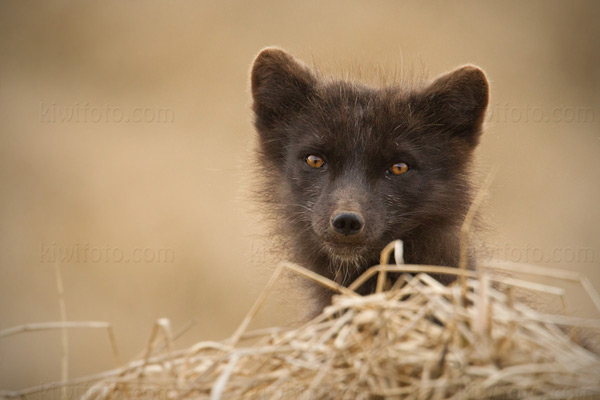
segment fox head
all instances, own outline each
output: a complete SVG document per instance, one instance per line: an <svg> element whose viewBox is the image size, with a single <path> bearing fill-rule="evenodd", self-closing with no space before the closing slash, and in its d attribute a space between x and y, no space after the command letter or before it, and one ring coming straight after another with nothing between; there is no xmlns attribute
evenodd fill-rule
<svg viewBox="0 0 600 400"><path fill-rule="evenodd" d="M425 242L435 247L435 232L454 232L467 211L470 201L468 172L472 154L479 141L488 100L488 83L482 70L474 66L463 66L417 88L398 85L375 88L352 82L325 78L281 49L267 48L258 54L251 71L251 83L256 129L259 137L257 162L265 179L263 198L277 209L282 230L292 237L297 258L309 263L320 258L328 259L330 267L361 266L376 261L380 251L391 239L405 240L405 255L411 263L442 263L448 260L436 260L436 251L431 251L429 259L409 250Z"/></svg>

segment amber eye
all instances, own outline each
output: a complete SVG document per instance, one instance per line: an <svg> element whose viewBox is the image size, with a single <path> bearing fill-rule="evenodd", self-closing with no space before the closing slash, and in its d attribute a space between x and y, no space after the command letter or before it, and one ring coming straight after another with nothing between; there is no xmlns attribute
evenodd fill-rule
<svg viewBox="0 0 600 400"><path fill-rule="evenodd" d="M305 159L306 164L313 168L322 168L325 163L325 162L321 157L314 155L308 155Z"/></svg>
<svg viewBox="0 0 600 400"><path fill-rule="evenodd" d="M388 171L391 174L396 175L400 175L405 173L409 170L409 166L405 163L399 163L392 165Z"/></svg>

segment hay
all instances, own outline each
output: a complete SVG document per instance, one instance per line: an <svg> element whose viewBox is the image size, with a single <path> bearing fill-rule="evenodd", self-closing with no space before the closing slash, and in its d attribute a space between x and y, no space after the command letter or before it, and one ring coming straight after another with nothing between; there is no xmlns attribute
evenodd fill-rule
<svg viewBox="0 0 600 400"><path fill-rule="evenodd" d="M577 318L565 314L546 314L513 300L514 287L562 296L562 289L532 283L494 273L494 269L482 268L477 272L443 267L402 265L373 267L347 289L292 263L283 263L278 268L254 306L231 338L221 342L201 342L188 349L173 351L173 336L168 319L158 320L142 357L123 367L94 376L56 384L55 388L84 383L93 384L82 398L89 399L190 398L231 399L296 399L363 399L378 398L411 399L600 398L600 357L586 350L569 337L558 325L600 329L600 320ZM339 292L322 314L298 328L277 328L247 331L249 325L284 269L293 271ZM599 300L598 294L578 274L522 265L519 271L560 277L582 282L594 302ZM379 280L376 293L366 296L358 296L354 290L376 273ZM466 278L450 286L442 285L424 272L460 275ZM392 286L385 290L381 278L393 274L400 275ZM7 398L36 393L31 389L23 392L1 393ZM383 253L387 260L391 251L401 249L398 243L392 243Z"/></svg>

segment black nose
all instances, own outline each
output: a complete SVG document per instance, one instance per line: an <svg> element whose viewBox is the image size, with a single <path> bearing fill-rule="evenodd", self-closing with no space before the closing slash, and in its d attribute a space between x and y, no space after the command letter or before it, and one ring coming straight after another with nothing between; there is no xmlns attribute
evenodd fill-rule
<svg viewBox="0 0 600 400"><path fill-rule="evenodd" d="M353 235L359 233L363 229L364 223L363 219L359 214L352 212L340 212L331 220L331 224L336 231L346 236Z"/></svg>

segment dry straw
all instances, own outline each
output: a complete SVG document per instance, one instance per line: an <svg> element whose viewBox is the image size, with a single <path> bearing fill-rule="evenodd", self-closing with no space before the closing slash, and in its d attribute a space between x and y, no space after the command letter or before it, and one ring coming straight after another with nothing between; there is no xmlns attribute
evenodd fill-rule
<svg viewBox="0 0 600 400"><path fill-rule="evenodd" d="M463 269L416 265L379 265L371 268L347 288L294 264L282 262L237 331L227 340L220 342L201 342L188 349L172 350L174 338L168 320L162 319L157 322L147 346L140 358L114 370L86 378L57 382L54 387L89 384L84 399L193 398L228 399L367 399L374 398L411 399L600 398L600 358L577 344L559 326L600 329L600 320L570 317L567 313L545 314L516 301L512 293L515 288L563 296L562 289L529 282L493 272L500 267L482 267L476 272ZM321 315L297 328L277 328L247 331L249 325L284 270L291 270L339 293ZM585 278L572 272L520 265L517 272L579 281L599 308L600 298ZM361 296L354 291L370 277L379 279L378 290L373 295ZM466 278L449 287L441 284L426 273L453 274ZM382 260L389 260L391 252L401 253L401 242L393 242L382 251ZM5 397L25 397L38 391L40 387L17 392L2 392ZM393 286L381 279L392 276L397 277Z"/></svg>

